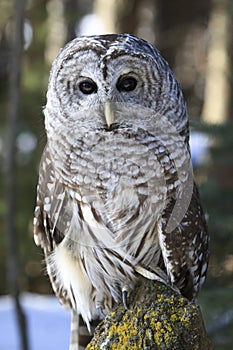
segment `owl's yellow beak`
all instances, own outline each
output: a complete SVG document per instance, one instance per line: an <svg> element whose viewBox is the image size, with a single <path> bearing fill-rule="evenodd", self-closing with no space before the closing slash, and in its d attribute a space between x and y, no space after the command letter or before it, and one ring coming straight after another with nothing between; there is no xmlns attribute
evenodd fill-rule
<svg viewBox="0 0 233 350"><path fill-rule="evenodd" d="M111 104L111 102L107 101L105 104L104 111L106 122L108 127L110 127L114 122L114 114Z"/></svg>

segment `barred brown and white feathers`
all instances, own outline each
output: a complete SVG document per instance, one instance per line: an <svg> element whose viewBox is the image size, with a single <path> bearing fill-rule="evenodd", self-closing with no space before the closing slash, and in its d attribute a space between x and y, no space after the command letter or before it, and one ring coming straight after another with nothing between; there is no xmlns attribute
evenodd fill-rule
<svg viewBox="0 0 233 350"><path fill-rule="evenodd" d="M188 138L188 117L181 89L166 61L152 45L131 35L123 34L76 38L59 53L52 67L45 111L45 124L47 136L47 145L42 158L40 169L37 203L34 222L35 242L44 249L48 273L55 293L62 303L72 309L74 321L79 313L91 330L91 322L110 310L113 304L122 300L126 304L126 293L133 289L137 283L139 274L166 283L190 299L196 298L199 289L205 278L208 259L208 238L204 216L200 204L198 192L192 176ZM74 334L70 349L77 349L77 340Z"/></svg>

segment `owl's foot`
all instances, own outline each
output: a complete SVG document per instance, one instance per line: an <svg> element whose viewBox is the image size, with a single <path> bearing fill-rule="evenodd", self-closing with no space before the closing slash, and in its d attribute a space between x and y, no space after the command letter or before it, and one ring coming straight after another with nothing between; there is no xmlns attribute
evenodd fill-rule
<svg viewBox="0 0 233 350"><path fill-rule="evenodd" d="M103 307L101 306L99 306L96 308L100 319L104 319L105 317L105 315L103 311Z"/></svg>
<svg viewBox="0 0 233 350"><path fill-rule="evenodd" d="M128 300L127 296L128 298L128 293L127 289L123 288L125 289L122 289L122 298L123 304L126 310L127 308L128 310Z"/></svg>
<svg viewBox="0 0 233 350"><path fill-rule="evenodd" d="M95 301L95 305L98 315L100 319L104 319L106 315L105 314L103 310L104 310L104 301L102 297L98 297L98 295Z"/></svg>

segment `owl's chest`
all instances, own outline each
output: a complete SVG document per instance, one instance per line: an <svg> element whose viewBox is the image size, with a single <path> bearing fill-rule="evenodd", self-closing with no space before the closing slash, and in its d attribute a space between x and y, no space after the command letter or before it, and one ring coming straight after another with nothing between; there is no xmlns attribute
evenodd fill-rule
<svg viewBox="0 0 233 350"><path fill-rule="evenodd" d="M68 147L60 154L57 162L57 166L67 171L62 173L65 181L69 185L77 185L90 190L100 188L111 190L120 186L127 186L141 188L150 185L153 187L160 184L164 171L162 163L162 158L159 149L161 149L159 141L155 139L151 140L151 137L143 137L144 135L123 132L123 133L107 132L103 134L88 134L78 139L74 143L74 137L67 140ZM66 172L70 175L66 177Z"/></svg>

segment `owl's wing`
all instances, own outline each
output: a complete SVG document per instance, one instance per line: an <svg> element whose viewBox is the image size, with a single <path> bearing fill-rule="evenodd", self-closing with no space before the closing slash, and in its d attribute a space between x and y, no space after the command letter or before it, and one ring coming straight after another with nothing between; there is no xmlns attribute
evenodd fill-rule
<svg viewBox="0 0 233 350"><path fill-rule="evenodd" d="M169 205L165 212L161 231L159 232L160 238L161 249L166 270L172 284L176 285L184 296L185 296L189 299L195 299L200 287L204 282L207 270L209 253L209 240L205 218L200 202L198 190L195 182L193 186L193 191L190 204L186 213L179 225L172 232L166 232L166 226L174 206L174 202Z"/></svg>
<svg viewBox="0 0 233 350"><path fill-rule="evenodd" d="M70 303L66 291L60 289L60 287L56 280L56 276L48 262L49 256L55 248L64 238L68 223L70 222L71 212L69 209L67 194L63 185L55 176L53 165L48 147L46 147L41 160L39 172L39 179L37 189L37 195L36 206L34 214L34 237L35 243L43 248L45 256L45 261L47 266L47 270L54 290L61 303L70 307Z"/></svg>
<svg viewBox="0 0 233 350"><path fill-rule="evenodd" d="M57 228L59 227L58 222L61 212L65 208L66 194L62 184L55 178L55 174L48 147L46 147L41 160L39 172L39 179L37 189L37 196L34 221L34 235L35 243L43 248L46 254L53 251L54 247L62 241L64 237L64 230Z"/></svg>
<svg viewBox="0 0 233 350"><path fill-rule="evenodd" d="M37 201L34 218L34 235L35 243L43 248L45 256L45 260L49 277L54 291L59 300L65 307L72 308L71 302L67 292L61 285L57 279L56 273L53 269L53 264L50 263L49 258L50 255L62 241L69 229L72 218L71 204L64 185L61 183L55 175L52 159L48 147L46 147L41 160L39 172L39 178L37 190ZM87 326L81 315L77 315L73 309L72 314L70 341L70 349L72 346L77 349L77 346L86 347L93 335L95 328L99 322L99 320L91 321L89 327L89 333L87 330Z"/></svg>

